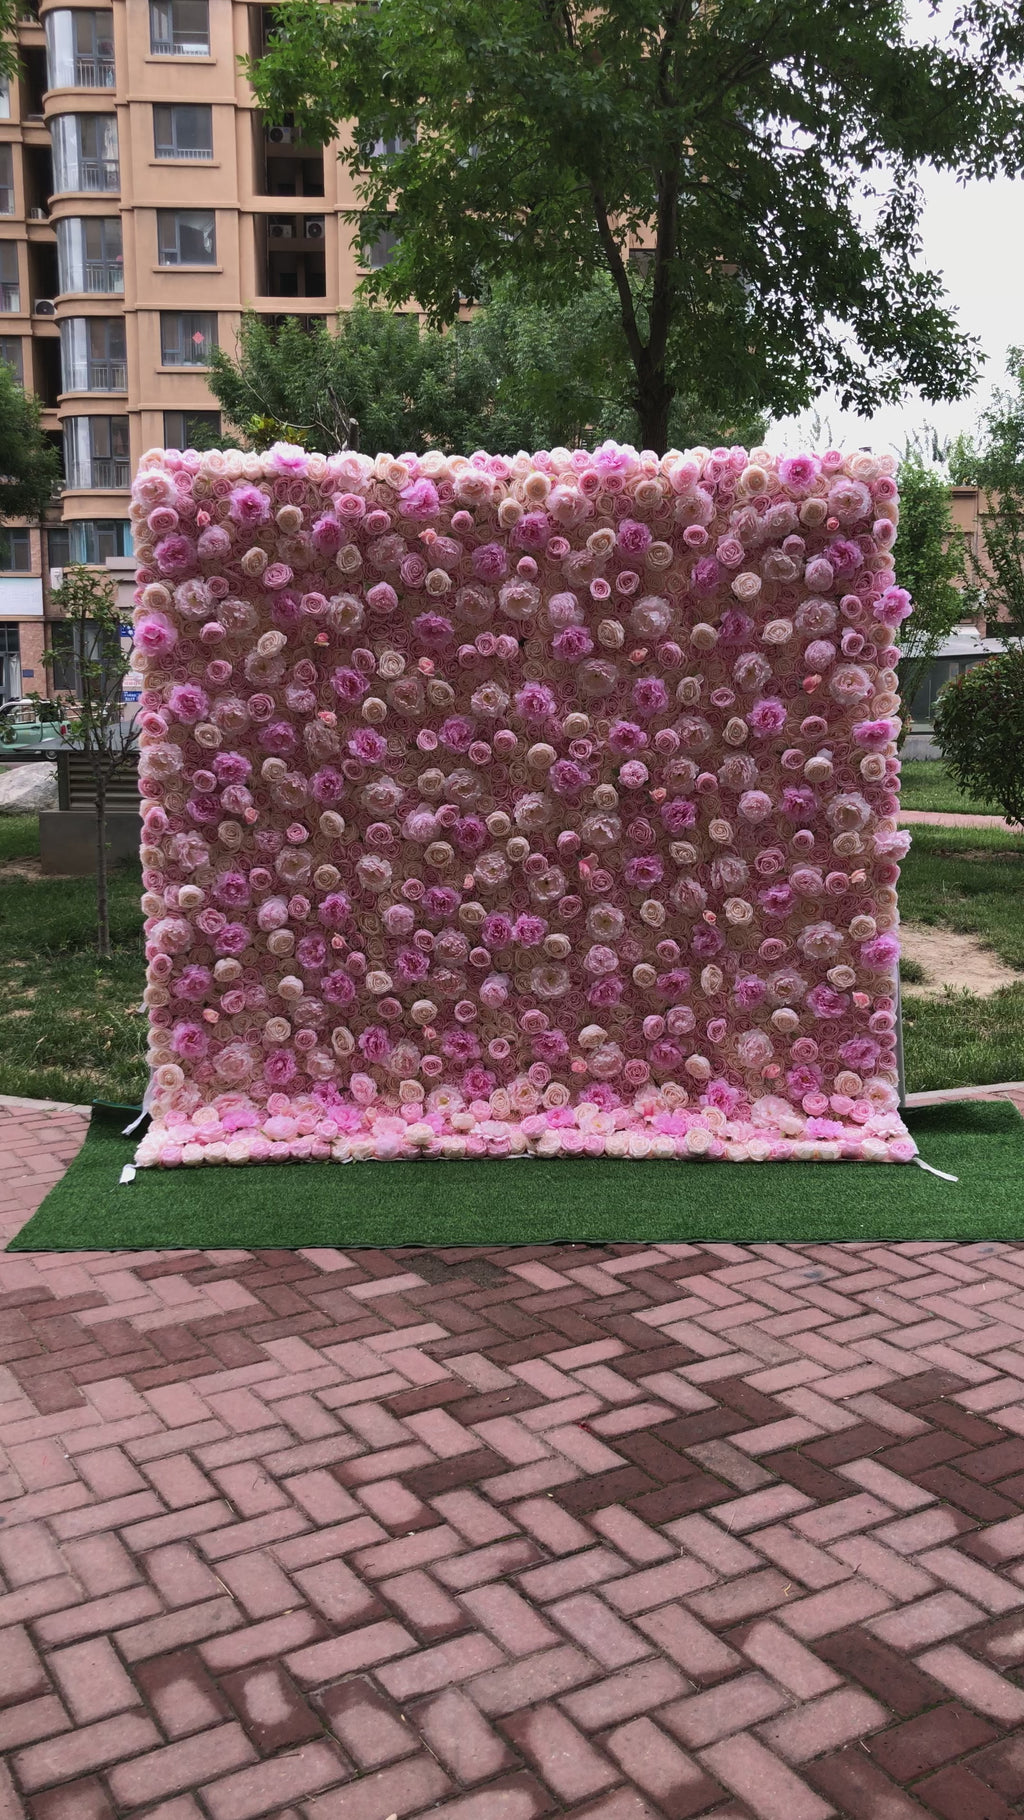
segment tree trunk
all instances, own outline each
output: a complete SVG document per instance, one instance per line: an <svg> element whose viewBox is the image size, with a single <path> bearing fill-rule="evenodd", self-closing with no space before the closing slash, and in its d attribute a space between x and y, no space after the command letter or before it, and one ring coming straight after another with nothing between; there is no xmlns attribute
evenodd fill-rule
<svg viewBox="0 0 1024 1820"><path fill-rule="evenodd" d="M96 786L96 874L98 950L99 957L105 960L111 958L111 941L110 937L106 825L106 779L98 771L95 778Z"/></svg>
<svg viewBox="0 0 1024 1820"><path fill-rule="evenodd" d="M637 407L641 448L651 450L660 456L667 450L669 441L669 417L675 391L666 383L663 372L638 375Z"/></svg>

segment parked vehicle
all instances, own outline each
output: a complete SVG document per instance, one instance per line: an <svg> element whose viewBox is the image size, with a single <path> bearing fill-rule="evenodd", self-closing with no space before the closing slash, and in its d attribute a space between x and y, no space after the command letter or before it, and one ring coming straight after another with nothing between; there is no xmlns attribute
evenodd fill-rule
<svg viewBox="0 0 1024 1820"><path fill-rule="evenodd" d="M0 705L0 753L12 747L61 747L74 714L74 704L67 701L51 701L23 697Z"/></svg>

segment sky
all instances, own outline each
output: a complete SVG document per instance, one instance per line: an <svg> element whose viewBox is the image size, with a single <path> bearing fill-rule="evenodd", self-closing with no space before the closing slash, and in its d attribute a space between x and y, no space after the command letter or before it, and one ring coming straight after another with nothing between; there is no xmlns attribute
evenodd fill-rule
<svg viewBox="0 0 1024 1820"><path fill-rule="evenodd" d="M954 176L927 168L920 177L926 201L921 221L923 265L943 275L947 295L964 330L978 337L987 358L978 387L970 398L954 404L930 404L909 392L900 405L885 408L869 420L839 410L834 400L823 396L815 405L824 422L819 441L901 451L908 436L928 423L943 436L974 431L980 410L988 404L993 388L1005 384L1005 353L1010 345L1024 345L1024 178L958 183ZM810 413L774 423L768 441L773 446L813 440ZM923 0L911 0L908 10L913 31L925 37L937 29Z"/></svg>

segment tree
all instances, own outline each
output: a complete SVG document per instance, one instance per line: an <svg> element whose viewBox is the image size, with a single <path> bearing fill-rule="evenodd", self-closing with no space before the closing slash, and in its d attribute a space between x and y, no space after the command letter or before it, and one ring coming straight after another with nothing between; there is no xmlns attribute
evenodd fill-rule
<svg viewBox="0 0 1024 1820"><path fill-rule="evenodd" d="M40 427L41 408L38 399L25 391L6 362L0 361L0 520L39 517L52 496L61 476L60 456ZM0 75L5 70L0 58Z"/></svg>
<svg viewBox="0 0 1024 1820"><path fill-rule="evenodd" d="M910 705L941 642L963 618L965 569L963 542L954 527L950 509L949 485L935 469L927 465L917 448L907 445L898 473L900 496L899 532L895 548L897 580L911 595L914 610L899 630L899 684L907 726Z"/></svg>
<svg viewBox="0 0 1024 1820"><path fill-rule="evenodd" d="M1024 348L1010 348L1006 357L1012 389L995 391L989 408L982 414L979 438L961 438L950 462L961 483L979 487L980 550L967 549L968 599L985 612L991 630L1005 641L1007 650L978 664L943 688L936 707L935 734L950 772L966 790L999 802L1009 820L1024 825Z"/></svg>
<svg viewBox="0 0 1024 1820"><path fill-rule="evenodd" d="M998 635L1019 644L1024 643L1024 348L1009 348L1006 362L1015 387L994 392L991 404L981 417L980 440L963 439L957 449L957 472L962 484L976 485L981 495L979 509L981 551L968 550L968 590L972 603L982 608L988 621L998 620Z"/></svg>
<svg viewBox="0 0 1024 1820"><path fill-rule="evenodd" d="M132 725L122 720L122 685L131 661L121 648L119 611L115 605L114 583L80 566L65 570L63 581L53 592L53 601L63 612L63 625L70 627L72 647L80 680L77 700L70 704L66 740L84 753L93 778L96 806L97 949L101 959L111 958L108 887L107 802L110 784L134 754ZM54 652L46 652L46 663L53 665Z"/></svg>
<svg viewBox="0 0 1024 1820"><path fill-rule="evenodd" d="M1008 821L1024 826L1024 649L1018 641L1001 654L978 663L945 685L939 696L933 729L950 775L969 794L999 803Z"/></svg>
<svg viewBox="0 0 1024 1820"><path fill-rule="evenodd" d="M366 453L443 448L446 452L572 446L613 436L635 441L638 427L610 281L598 282L559 309L519 300L506 280L472 318L442 334L407 317L359 304L339 318L335 330L323 323L306 332L293 317L276 330L255 314L243 317L234 356L214 349L210 383L229 421L258 447L281 438L326 451L356 444ZM749 413L737 421L714 415L697 395L675 400L674 417L680 441L688 444L761 439L765 420Z"/></svg>
<svg viewBox="0 0 1024 1820"><path fill-rule="evenodd" d="M587 290L599 271L611 278L642 442L660 453L667 445L673 400L697 373L705 406L728 416L752 406L782 415L802 409L822 387L865 415L914 385L931 401L964 396L976 378L977 344L958 328L937 274L918 268L921 164L969 175L1019 172L1024 162L1024 18L1017 0L963 0L945 44L911 42L899 0L714 0L381 0L372 6L295 0L280 8L267 56L247 66L259 102L273 119L289 113L303 138L326 144L349 122L341 156L357 183L356 237L366 244L389 230L396 238L389 262L367 275L366 292L398 306L414 298L434 325L455 321L461 302L510 277L524 296L549 305Z"/></svg>

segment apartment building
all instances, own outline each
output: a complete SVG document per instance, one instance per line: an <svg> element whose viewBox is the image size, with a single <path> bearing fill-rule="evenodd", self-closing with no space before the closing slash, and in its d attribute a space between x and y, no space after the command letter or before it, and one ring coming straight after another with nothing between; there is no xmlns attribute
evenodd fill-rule
<svg viewBox="0 0 1024 1820"><path fill-rule="evenodd" d="M74 653L69 648L48 678L42 650L61 647L60 629L49 633L51 577L69 562L96 564L130 554L129 485L134 463L149 446L187 446L196 420L220 423L205 376L211 346L232 346L241 311L330 317L349 304L365 265L387 257L387 237L370 249L355 244L340 211L353 204L352 182L331 148L303 146L287 125L269 125L256 107L237 60L262 50L273 8L238 0L115 0L112 6L68 6L65 0L29 0L17 32L22 76L0 90L0 355L43 403L45 428L63 450L64 486L43 526L0 527L0 697L74 686Z"/></svg>

